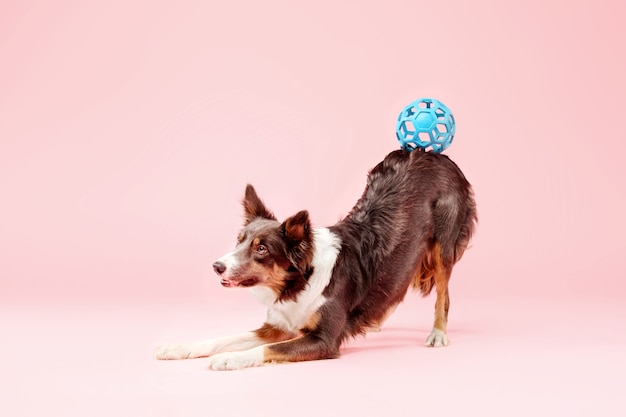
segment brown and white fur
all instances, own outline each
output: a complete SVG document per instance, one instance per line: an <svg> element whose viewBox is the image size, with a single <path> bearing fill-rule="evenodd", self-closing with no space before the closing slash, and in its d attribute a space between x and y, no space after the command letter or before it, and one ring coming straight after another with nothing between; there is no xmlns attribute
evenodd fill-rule
<svg viewBox="0 0 626 417"><path fill-rule="evenodd" d="M246 221L234 250L220 258L213 266L225 288L245 287L268 308L266 321L258 330L192 344L164 346L157 349L157 359L177 359L209 357L209 368L215 370L231 370L277 362L290 362L334 358L340 356L340 346L345 339L377 329L403 299L410 286L427 295L436 287L435 319L432 331L425 341L428 346L445 346L449 343L446 331L449 303L448 282L454 265L462 256L472 235L476 219L476 208L471 187L458 167L447 156L417 149L411 152L400 150L392 152L369 173L366 190L348 216L329 228L312 229L307 211L302 211L280 223L259 198L251 185L247 186L243 203Z"/></svg>

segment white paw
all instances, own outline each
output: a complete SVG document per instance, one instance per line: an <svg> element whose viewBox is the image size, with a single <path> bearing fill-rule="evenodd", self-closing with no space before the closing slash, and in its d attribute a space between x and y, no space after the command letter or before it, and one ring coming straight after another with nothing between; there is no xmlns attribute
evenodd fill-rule
<svg viewBox="0 0 626 417"><path fill-rule="evenodd" d="M449 340L445 332L439 329L433 328L431 334L427 337L426 342L426 346L437 347L441 347L449 345Z"/></svg>
<svg viewBox="0 0 626 417"><path fill-rule="evenodd" d="M209 369L221 371L226 370L237 370L259 365L262 363L262 357L260 361L255 353L254 348L250 350L241 352L227 352L214 355L210 357L209 364Z"/></svg>
<svg viewBox="0 0 626 417"><path fill-rule="evenodd" d="M190 358L191 354L190 350L183 345L165 345L157 347L155 354L155 358L159 360L175 360L186 359Z"/></svg>

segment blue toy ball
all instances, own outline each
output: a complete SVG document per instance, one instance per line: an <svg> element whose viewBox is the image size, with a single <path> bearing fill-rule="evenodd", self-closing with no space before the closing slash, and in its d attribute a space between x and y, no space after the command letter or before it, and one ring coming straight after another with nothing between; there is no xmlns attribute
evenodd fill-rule
<svg viewBox="0 0 626 417"><path fill-rule="evenodd" d="M396 136L402 148L409 151L419 148L426 150L430 146L434 152L439 153L449 147L453 140L455 132L455 121L450 109L441 102L435 99L427 98L422 98L411 103L402 110L398 118L396 125Z"/></svg>

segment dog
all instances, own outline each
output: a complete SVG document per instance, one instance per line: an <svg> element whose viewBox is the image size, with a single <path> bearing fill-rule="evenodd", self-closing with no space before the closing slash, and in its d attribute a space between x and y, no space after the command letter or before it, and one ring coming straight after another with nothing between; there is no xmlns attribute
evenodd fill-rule
<svg viewBox="0 0 626 417"><path fill-rule="evenodd" d="M281 222L265 205L251 185L246 187L243 203L245 221L234 249L213 263L213 268L226 288L246 288L268 308L266 322L254 331L193 344L164 346L157 349L157 359L179 359L209 357L209 368L215 370L232 370L279 362L292 362L336 358L340 355L340 345L347 339L379 328L405 296L411 286L426 296L436 287L435 317L432 330L426 341L427 346L439 347L448 345L449 341L446 331L450 302L448 284L454 264L460 260L472 237L478 219L472 187L456 164L445 155L416 149L393 151L369 172L365 191L349 214L332 227L312 229L308 211L301 211Z"/></svg>

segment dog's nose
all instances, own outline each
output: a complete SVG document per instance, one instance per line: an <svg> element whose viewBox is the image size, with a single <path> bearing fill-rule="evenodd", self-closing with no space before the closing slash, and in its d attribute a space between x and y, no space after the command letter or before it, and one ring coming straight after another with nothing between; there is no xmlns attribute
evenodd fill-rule
<svg viewBox="0 0 626 417"><path fill-rule="evenodd" d="M218 261L213 264L213 268L216 273L216 274L221 275L226 271L226 265L223 263Z"/></svg>

